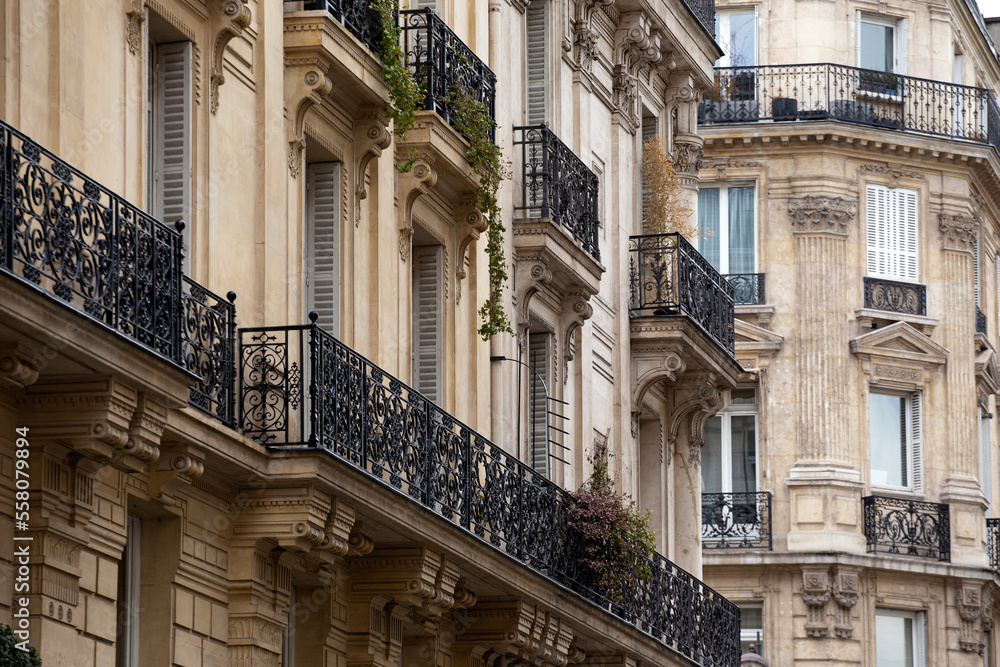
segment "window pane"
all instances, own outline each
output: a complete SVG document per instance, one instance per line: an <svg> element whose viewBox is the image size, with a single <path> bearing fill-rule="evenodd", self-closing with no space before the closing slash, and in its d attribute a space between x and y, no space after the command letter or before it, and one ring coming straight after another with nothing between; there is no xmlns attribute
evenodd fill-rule
<svg viewBox="0 0 1000 667"><path fill-rule="evenodd" d="M876 614L876 667L914 667L913 658L913 618Z"/></svg>
<svg viewBox="0 0 1000 667"><path fill-rule="evenodd" d="M704 493L722 493L722 466L721 417L713 417L708 419L704 428L705 442L702 452L702 484Z"/></svg>
<svg viewBox="0 0 1000 667"><path fill-rule="evenodd" d="M732 451L732 492L756 492L757 470L755 424L757 418L753 415L733 415L731 419Z"/></svg>
<svg viewBox="0 0 1000 667"><path fill-rule="evenodd" d="M704 188L699 190L698 201L698 209L699 227L703 237L699 241L699 250L703 257L716 269L720 270L720 261L719 188Z"/></svg>
<svg viewBox="0 0 1000 667"><path fill-rule="evenodd" d="M907 486L909 477L903 473L906 464L905 447L905 398L883 394L871 393L869 404L870 436L871 480L873 484L884 485Z"/></svg>
<svg viewBox="0 0 1000 667"><path fill-rule="evenodd" d="M754 187L733 187L728 190L729 216L729 265L727 273L734 274L754 272L753 192Z"/></svg>
<svg viewBox="0 0 1000 667"><path fill-rule="evenodd" d="M762 607L740 606L740 628L741 652L746 654L750 649L750 644L754 645L758 654L761 654L760 644L763 636L763 620Z"/></svg>
<svg viewBox="0 0 1000 667"><path fill-rule="evenodd" d="M893 71L893 28L872 23L862 22L861 27L861 58L860 67L867 69L889 72Z"/></svg>
<svg viewBox="0 0 1000 667"><path fill-rule="evenodd" d="M730 66L739 67L756 66L756 44L755 17L754 12L746 12L734 13L730 15L730 43L726 46L730 56Z"/></svg>
<svg viewBox="0 0 1000 667"><path fill-rule="evenodd" d="M755 389L735 389L731 391L730 404L734 406L741 405L756 405L755 394Z"/></svg>

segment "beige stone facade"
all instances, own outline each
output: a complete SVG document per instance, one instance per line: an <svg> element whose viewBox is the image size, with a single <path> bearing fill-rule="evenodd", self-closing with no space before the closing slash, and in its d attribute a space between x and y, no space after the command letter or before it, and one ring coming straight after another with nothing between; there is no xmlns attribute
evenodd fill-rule
<svg viewBox="0 0 1000 667"><path fill-rule="evenodd" d="M732 316L714 275L676 245L639 260L634 241L641 232L641 141L654 134L683 160L684 191L694 203L698 179L697 105L720 51L710 32L712 3L657 0L439 0L430 2L447 27L432 37L467 49L449 63L459 69L481 59L495 74L496 138L513 173L500 189L510 279L505 303L516 334L480 340L478 311L489 291L483 220L475 205L476 176L445 107L419 111L405 142L418 156L408 174L394 168L408 153L385 114L390 93L372 36L367 3L236 0L95 0L84 3L0 1L4 61L0 89L5 151L0 290L0 623L27 629L46 666L115 666L602 665L729 665L735 661L735 611L701 582L699 462L704 425L743 376L732 351ZM651 511L659 552L653 584L604 601L561 560L560 487L574 490L604 461L619 488ZM667 256L712 284L650 301L648 312L637 311L638 271L667 268ZM531 375L513 359L541 368L561 431L556 446L530 449L539 425ZM521 127L539 122L560 139L559 171L531 172ZM424 54L427 14L405 14L408 55ZM548 204L530 204L531 187L554 178ZM541 48L527 36L529 21L545 35ZM530 123L525 108L537 103L545 116Z"/></svg>
<svg viewBox="0 0 1000 667"><path fill-rule="evenodd" d="M703 107L704 158L700 172L702 188L753 187L753 271L765 275L766 299L737 307L737 356L746 372L739 387L756 391L752 489L770 494L770 543L713 550L706 540L704 572L708 582L744 608L744 642L760 643L769 665L996 665L996 563L991 564L987 518L996 516L998 443L995 359L998 327L998 156L991 113L1000 77L997 55L973 3L957 2L719 3L719 17L756 16L755 37L742 46L748 94L717 87ZM894 418L894 453L879 429ZM719 70L738 88L741 70ZM792 98L798 107L780 112L778 98ZM891 59L872 70L872 53ZM742 109L750 115L712 118ZM893 628L914 633L903 641Z"/></svg>

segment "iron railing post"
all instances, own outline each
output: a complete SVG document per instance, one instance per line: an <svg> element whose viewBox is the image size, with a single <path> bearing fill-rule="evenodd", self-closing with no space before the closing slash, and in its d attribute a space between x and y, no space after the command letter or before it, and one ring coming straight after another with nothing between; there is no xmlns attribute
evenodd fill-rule
<svg viewBox="0 0 1000 667"><path fill-rule="evenodd" d="M4 267L13 274L14 242L14 232L15 220L13 186L15 179L12 173L12 145L13 136L9 128L3 127L4 147L2 167L3 172L1 185L3 196L2 209L0 213L0 223L3 227L4 245Z"/></svg>
<svg viewBox="0 0 1000 667"><path fill-rule="evenodd" d="M317 407L320 397L317 381L320 364L318 348L319 327L316 323L319 314L313 310L309 315L310 324L307 328L308 335L300 335L300 356L304 352L302 344L308 344L308 355L310 374L309 380L308 413L308 420L302 418L300 428L304 429L308 426L309 431L307 440L310 447L316 448L322 446L321 437L322 432L318 423L319 419ZM304 431L301 439L306 440ZM302 397L305 403L306 397Z"/></svg>

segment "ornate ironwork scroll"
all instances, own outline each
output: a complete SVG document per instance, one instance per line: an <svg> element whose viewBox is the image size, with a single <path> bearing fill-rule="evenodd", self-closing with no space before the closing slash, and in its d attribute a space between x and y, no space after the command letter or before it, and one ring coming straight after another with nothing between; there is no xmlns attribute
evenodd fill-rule
<svg viewBox="0 0 1000 667"><path fill-rule="evenodd" d="M521 146L523 168L522 203L517 210L525 210L530 218L551 218L553 222L566 228L591 256L600 261L599 242L598 196L599 188L598 177L545 125L515 127L515 145Z"/></svg>
<svg viewBox="0 0 1000 667"><path fill-rule="evenodd" d="M987 334L988 324L986 314L976 305L975 322L975 329L977 333Z"/></svg>
<svg viewBox="0 0 1000 667"><path fill-rule="evenodd" d="M926 316L926 287L920 284L900 282L875 278L864 277L864 307L878 310L899 312L904 314Z"/></svg>
<svg viewBox="0 0 1000 667"><path fill-rule="evenodd" d="M765 298L765 274L761 273L750 273L748 274L728 274L724 276L734 288L734 302L738 305L761 305L766 303Z"/></svg>
<svg viewBox="0 0 1000 667"><path fill-rule="evenodd" d="M228 424L235 424L234 403L235 333L235 292L230 292L225 300L184 275L182 297L183 313L182 349L185 367L199 378L198 383L190 389L190 404Z"/></svg>
<svg viewBox="0 0 1000 667"><path fill-rule="evenodd" d="M880 496L868 496L863 499L865 532L869 553L885 553L916 556L944 561L950 561L950 518L948 505Z"/></svg>
<svg viewBox="0 0 1000 667"><path fill-rule="evenodd" d="M707 549L745 549L762 548L770 550L772 546L771 521L771 492L762 492L758 493L702 493L702 548Z"/></svg>

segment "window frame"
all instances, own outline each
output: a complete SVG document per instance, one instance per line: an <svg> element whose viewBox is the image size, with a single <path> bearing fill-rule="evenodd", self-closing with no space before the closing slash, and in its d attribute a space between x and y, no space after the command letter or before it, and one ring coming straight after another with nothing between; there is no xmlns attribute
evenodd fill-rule
<svg viewBox="0 0 1000 667"><path fill-rule="evenodd" d="M709 182L700 184L698 190L698 198L703 190L717 189L719 193L719 213L718 217L719 239L719 266L715 268L723 275L733 275L730 265L729 190L736 188L752 188L752 205L751 236L753 243L753 255L752 270L748 272L752 274L757 272L759 265L758 251L759 247L758 230L758 183L754 180L749 181L721 182ZM706 241L704 228L701 224L701 210L699 201L698 220L699 238L694 240L699 252L704 255L703 251Z"/></svg>
<svg viewBox="0 0 1000 667"><path fill-rule="evenodd" d="M865 188L865 243L866 275L870 277L914 284L921 284L920 261L921 246L920 239L920 191L914 188L892 187L877 183L866 183ZM905 227L907 221L899 219L906 216L899 199L912 192L913 202L912 250L899 250L899 229ZM878 271L879 252L884 253L883 263L905 263L907 257L912 257L913 265L911 274L906 270ZM896 217L887 216L880 218L876 209L878 205L876 192L886 192L886 207L891 210ZM873 237L877 242L879 236L896 238L896 248L881 247L872 244Z"/></svg>
<svg viewBox="0 0 1000 667"><path fill-rule="evenodd" d="M855 37L856 41L856 66L862 69L862 25L867 24L893 28L893 68L886 73L893 74L906 75L906 63L907 19L869 13L857 10L857 25Z"/></svg>
<svg viewBox="0 0 1000 667"><path fill-rule="evenodd" d="M922 434L923 430L923 403L921 391L909 391L878 387L870 389L868 397L868 418L869 432L868 454L869 462L868 467L869 479L872 489L882 489L895 493L905 493L920 494L923 490ZM906 467L908 475L907 484L901 485L874 482L873 458L874 444L871 437L872 417L871 397L874 395L890 396L904 399L903 405L907 462ZM919 422L914 426L914 413L913 402L916 398L917 404L916 411Z"/></svg>
<svg viewBox="0 0 1000 667"><path fill-rule="evenodd" d="M759 387L737 387L736 391L751 389L754 393L754 405L731 405L731 394L726 406L709 420L720 419L720 461L721 489L718 493L733 493L732 448L732 417L741 416L754 416L755 486L755 493L759 493L761 484L760 451L760 396ZM704 475L705 466L701 467ZM702 477L703 487L704 492L704 477Z"/></svg>
<svg viewBox="0 0 1000 667"><path fill-rule="evenodd" d="M760 61L760 33L759 4L739 5L717 9L716 14L716 41L723 47L724 53L715 64L716 67L743 67L752 68L757 66ZM731 19L733 15L747 14L753 11L753 62L732 64L732 55L725 44L732 41ZM725 42L720 40L722 35L729 33Z"/></svg>
<svg viewBox="0 0 1000 667"><path fill-rule="evenodd" d="M878 651L878 616L909 619L912 623L912 647L913 659L911 667L926 667L927 643L927 630L926 612L922 610L908 610L877 607L875 611L875 624L873 648L877 667Z"/></svg>

